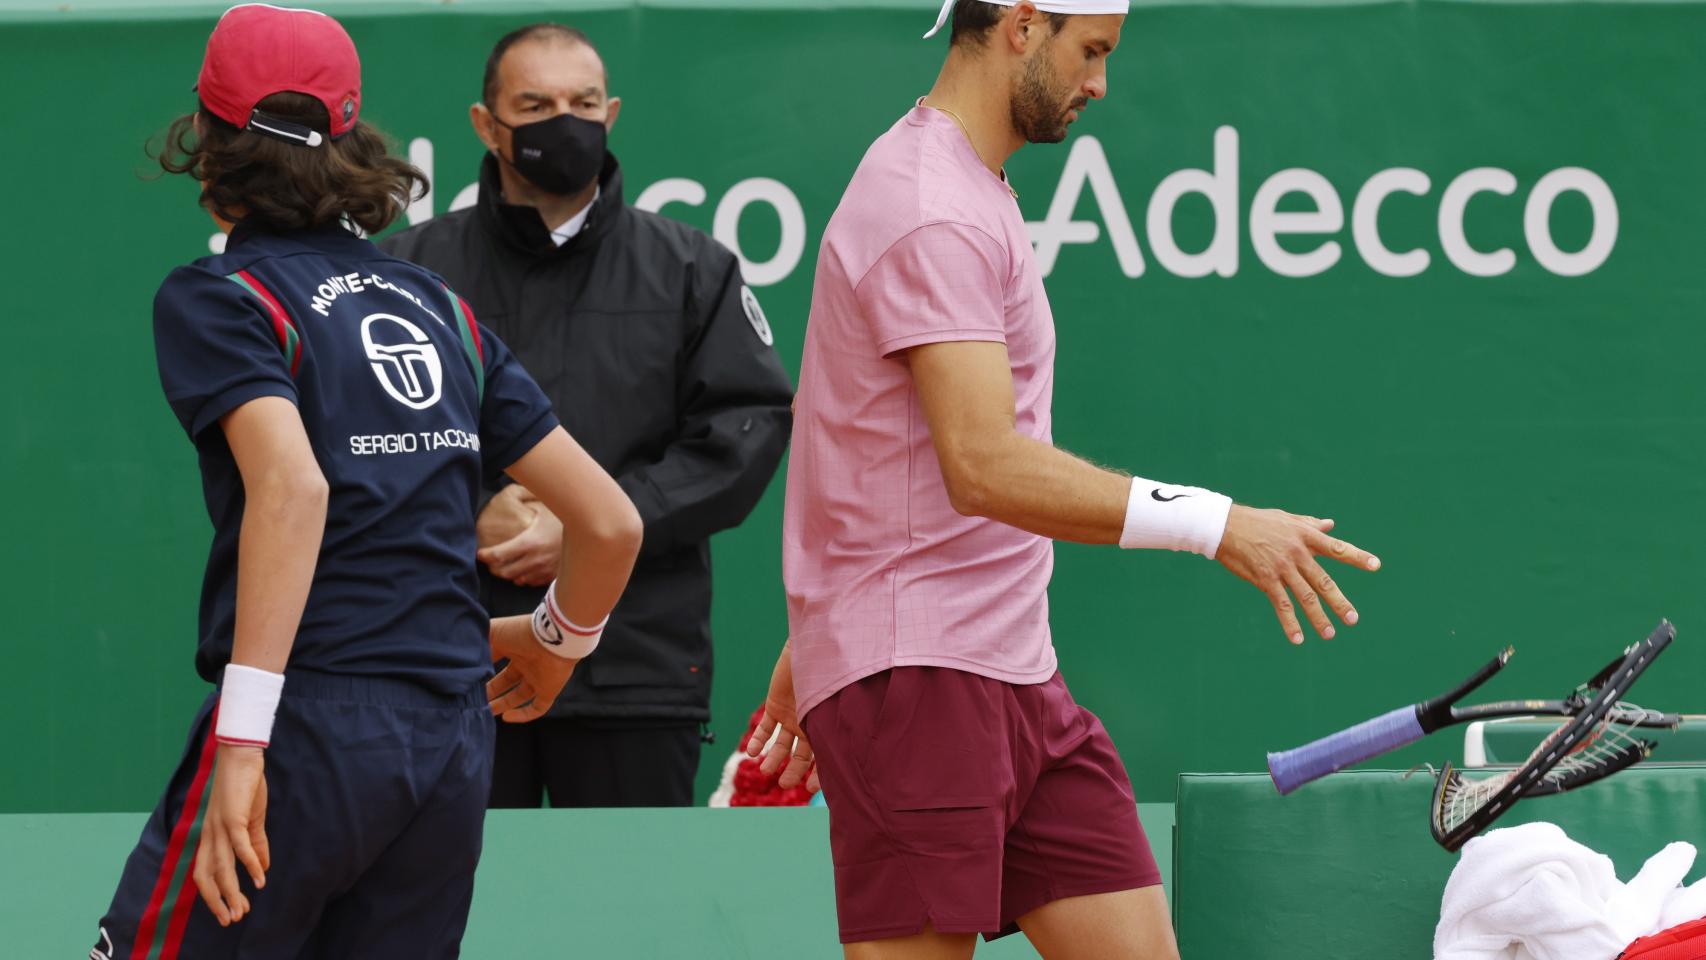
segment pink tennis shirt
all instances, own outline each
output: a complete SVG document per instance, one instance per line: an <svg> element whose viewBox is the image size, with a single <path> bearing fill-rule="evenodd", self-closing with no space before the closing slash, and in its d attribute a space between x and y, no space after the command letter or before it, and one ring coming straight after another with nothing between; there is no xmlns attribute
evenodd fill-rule
<svg viewBox="0 0 1706 960"><path fill-rule="evenodd" d="M1009 350L1019 432L1049 442L1055 337L1051 312L1021 214L1005 182L984 166L956 122L940 111L918 106L875 142L865 155L826 229L821 246L802 364L785 501L783 563L797 704L801 715L847 684L894 666L930 665L958 669L1017 684L1043 683L1057 670L1048 623L1047 591L1053 564L1053 541L995 521L963 516L953 510L907 361L908 348L944 341L1002 341Z"/></svg>

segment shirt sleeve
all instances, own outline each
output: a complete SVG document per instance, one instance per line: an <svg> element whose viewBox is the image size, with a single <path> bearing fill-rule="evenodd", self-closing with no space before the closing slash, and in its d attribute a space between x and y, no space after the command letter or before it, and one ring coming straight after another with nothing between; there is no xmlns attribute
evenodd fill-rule
<svg viewBox="0 0 1706 960"><path fill-rule="evenodd" d="M548 399L504 343L482 324L478 329L485 370L485 382L480 424L481 446L485 479L488 486L499 483L502 472L532 449L559 424Z"/></svg>
<svg viewBox="0 0 1706 960"><path fill-rule="evenodd" d="M942 222L921 226L891 246L859 281L854 294L884 356L927 343L957 341L991 341L1005 343L1005 293L1008 259L1005 249L988 234L964 223Z"/></svg>
<svg viewBox="0 0 1706 960"><path fill-rule="evenodd" d="M685 343L676 401L676 434L657 460L624 471L617 479L637 508L645 526L642 557L666 554L707 539L714 533L737 526L746 519L772 480L787 444L791 425L792 385L772 344L773 334L755 293L743 282L735 256L725 253L694 274L689 337Z"/></svg>
<svg viewBox="0 0 1706 960"><path fill-rule="evenodd" d="M199 267L179 267L164 281L154 301L154 329L157 364L166 399L190 438L197 439L226 414L249 401L266 396L280 396L296 404L298 395L278 329L263 306L239 283Z"/></svg>

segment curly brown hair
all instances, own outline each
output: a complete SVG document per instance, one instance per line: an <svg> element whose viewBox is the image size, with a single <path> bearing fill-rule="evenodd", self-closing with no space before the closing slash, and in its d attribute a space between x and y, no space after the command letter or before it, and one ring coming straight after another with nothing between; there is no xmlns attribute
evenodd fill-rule
<svg viewBox="0 0 1706 960"><path fill-rule="evenodd" d="M167 129L157 160L164 171L175 174L186 173L205 184L201 204L224 220L248 222L274 231L316 227L347 220L368 234L377 233L396 219L413 199L426 195L427 175L411 164L388 153L388 140L372 126L358 121L344 136L331 140L327 110L318 98L284 91L265 98L256 106L273 117L310 127L327 137L319 147L308 147L233 126L206 110L176 118Z"/></svg>

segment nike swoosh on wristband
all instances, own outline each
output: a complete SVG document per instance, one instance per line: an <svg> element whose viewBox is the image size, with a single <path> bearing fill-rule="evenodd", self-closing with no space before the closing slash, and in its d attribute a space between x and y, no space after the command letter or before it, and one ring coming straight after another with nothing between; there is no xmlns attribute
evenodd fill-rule
<svg viewBox="0 0 1706 960"><path fill-rule="evenodd" d="M1170 496L1162 496L1160 488L1156 488L1151 491L1151 495L1154 500L1161 502L1169 502L1184 497L1189 497L1193 495L1180 493Z"/></svg>

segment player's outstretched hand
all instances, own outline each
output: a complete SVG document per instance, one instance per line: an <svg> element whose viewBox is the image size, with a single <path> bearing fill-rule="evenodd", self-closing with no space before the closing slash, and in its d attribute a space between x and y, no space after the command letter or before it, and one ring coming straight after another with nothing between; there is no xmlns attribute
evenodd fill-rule
<svg viewBox="0 0 1706 960"><path fill-rule="evenodd" d="M487 683L488 700L492 713L511 723L527 722L544 716L566 684L579 661L560 657L546 650L534 636L529 615L492 618L490 636L494 661L508 659L508 664Z"/></svg>
<svg viewBox="0 0 1706 960"><path fill-rule="evenodd" d="M216 764L195 859L193 878L202 897L221 926L237 922L249 912L250 902L240 888L235 866L240 861L258 891L265 886L265 871L270 868L270 850L264 828L268 792L264 775L264 752L263 748L221 743L217 748Z"/></svg>
<svg viewBox="0 0 1706 960"><path fill-rule="evenodd" d="M1379 558L1349 543L1329 535L1335 522L1276 510L1233 505L1216 557L1232 573L1248 581L1268 595L1289 641L1300 645L1304 639L1295 608L1300 605L1315 630L1325 639L1333 638L1336 630L1323 609L1322 600L1347 626L1358 623L1358 614L1336 584L1314 558L1326 556L1367 571L1379 570Z"/></svg>
<svg viewBox="0 0 1706 960"><path fill-rule="evenodd" d="M785 645L774 669L761 718L753 734L745 745L746 755L755 758L765 754L759 768L767 775L782 770L777 785L785 791L804 782L808 792L815 793L821 789L813 752L797 717L789 648Z"/></svg>

